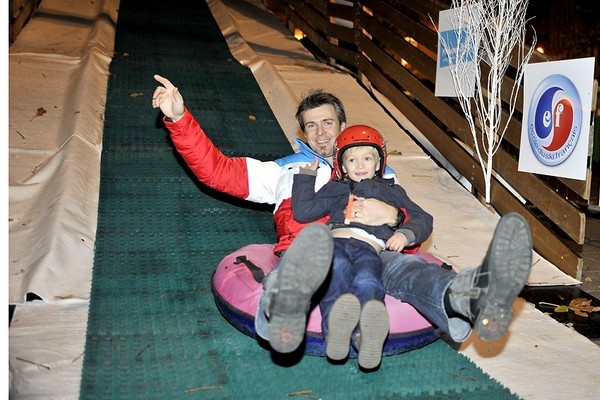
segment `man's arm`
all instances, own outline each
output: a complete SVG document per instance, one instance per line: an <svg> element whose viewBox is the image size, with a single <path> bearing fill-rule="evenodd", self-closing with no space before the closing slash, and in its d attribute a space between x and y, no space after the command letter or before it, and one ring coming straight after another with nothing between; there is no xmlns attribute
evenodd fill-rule
<svg viewBox="0 0 600 400"><path fill-rule="evenodd" d="M351 217L348 222L355 222L371 226L387 225L392 229L398 227L398 217L401 216L401 211L396 207L374 198L366 198L356 197L353 202Z"/></svg>
<svg viewBox="0 0 600 400"><path fill-rule="evenodd" d="M196 177L204 184L216 190L245 200L249 195L248 171L245 157L238 157L230 158L224 155L212 142L206 135L187 108L184 114L176 123L165 120L165 124L169 131L174 145Z"/></svg>
<svg viewBox="0 0 600 400"><path fill-rule="evenodd" d="M396 228L396 232L404 234L408 240L407 246L412 246L419 245L428 239L432 232L433 228L433 217L411 200L404 189L399 185L395 185L394 189L396 192L398 204L395 204L405 212L405 218L401 225Z"/></svg>
<svg viewBox="0 0 600 400"><path fill-rule="evenodd" d="M396 207L374 198L355 198L353 205L350 219L348 219L348 223L353 222L357 222L365 225L376 226L386 225L393 229L398 227L404 219L404 213ZM387 165L383 178L392 179L397 182L397 177L394 171Z"/></svg>
<svg viewBox="0 0 600 400"><path fill-rule="evenodd" d="M349 219L349 222L356 222L371 226L386 225L400 233L404 234L408 241L407 246L413 246L424 242L431 234L433 227L433 217L426 212L409 198L404 189L398 186L399 196L401 200L397 205L390 205L373 198L356 198L353 203L353 217Z"/></svg>
<svg viewBox="0 0 600 400"><path fill-rule="evenodd" d="M227 157L218 149L206 135L197 121L184 105L183 99L177 88L167 79L156 75L155 79L164 86L157 87L153 95L152 104L154 108L160 108L165 116L164 121L176 148L197 178L206 185L218 191L240 198L256 202L267 203L275 203L275 192L274 188L277 183L280 167L272 162L261 162L257 160L245 157Z"/></svg>

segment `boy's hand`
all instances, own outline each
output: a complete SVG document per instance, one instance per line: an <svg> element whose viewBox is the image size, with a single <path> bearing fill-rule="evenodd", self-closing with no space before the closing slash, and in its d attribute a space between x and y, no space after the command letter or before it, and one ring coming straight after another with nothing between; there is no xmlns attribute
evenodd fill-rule
<svg viewBox="0 0 600 400"><path fill-rule="evenodd" d="M388 239L386 243L386 247L388 250L400 252L404 249L408 241L405 235L401 233L395 233L393 236Z"/></svg>
<svg viewBox="0 0 600 400"><path fill-rule="evenodd" d="M306 170L317 171L319 163L318 158L315 156L312 162L303 167L300 167L301 170Z"/></svg>

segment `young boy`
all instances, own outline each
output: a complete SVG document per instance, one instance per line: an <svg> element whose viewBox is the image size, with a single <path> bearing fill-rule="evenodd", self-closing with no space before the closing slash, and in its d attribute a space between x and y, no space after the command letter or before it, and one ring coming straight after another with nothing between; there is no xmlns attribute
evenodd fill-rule
<svg viewBox="0 0 600 400"><path fill-rule="evenodd" d="M383 265L379 253L384 249L402 251L405 247L417 245L427 239L431 226L423 226L407 220L396 229L386 226L369 226L347 221L353 215L352 202L354 197L375 198L402 210L408 215L425 215L425 225L432 224L432 217L410 200L403 188L390 179L383 179L386 163L385 143L377 130L365 125L356 125L346 129L337 137L334 158L335 179L328 183L315 193L315 180L318 161L314 161L295 175L292 192L292 208L295 219L300 223L309 222L327 216L334 240L333 264L330 283L324 296L319 303L323 320L322 331L326 341L326 351L329 359L340 360L347 357L352 338L358 350L358 363L364 369L375 369L381 362L382 350L389 328L389 319L384 303L384 289L381 277Z"/></svg>

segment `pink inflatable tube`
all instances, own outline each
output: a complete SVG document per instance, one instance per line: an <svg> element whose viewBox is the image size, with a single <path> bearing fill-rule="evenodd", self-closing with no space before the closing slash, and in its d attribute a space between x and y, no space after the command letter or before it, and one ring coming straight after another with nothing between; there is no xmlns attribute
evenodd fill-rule
<svg viewBox="0 0 600 400"><path fill-rule="evenodd" d="M254 321L263 287L260 281L262 276L266 276L276 265L279 259L273 254L274 244L254 244L242 248L226 256L217 267L212 279L212 288L217 306L226 319L234 326L245 334L255 337ZM383 355L391 355L398 354L430 344L439 338L436 329L410 305L387 295L385 300L390 318L390 333L383 350ZM321 318L319 307L315 307L310 315L307 326L307 332L304 353L310 355L325 356L325 346L323 337L321 333ZM441 261L429 254L421 251L416 254L432 263L442 265ZM350 358L356 357L355 351L351 349Z"/></svg>

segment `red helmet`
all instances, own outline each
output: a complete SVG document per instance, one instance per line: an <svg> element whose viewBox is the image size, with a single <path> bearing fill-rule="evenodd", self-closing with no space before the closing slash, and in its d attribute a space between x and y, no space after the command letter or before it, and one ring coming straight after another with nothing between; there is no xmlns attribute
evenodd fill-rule
<svg viewBox="0 0 600 400"><path fill-rule="evenodd" d="M384 139L376 129L366 125L353 125L343 130L336 140L334 154L334 170L336 175L339 179L343 179L342 162L343 153L350 147L359 146L371 146L377 149L380 156L380 168L376 173L379 177L383 176L386 165L386 152Z"/></svg>

